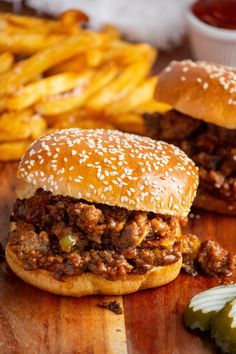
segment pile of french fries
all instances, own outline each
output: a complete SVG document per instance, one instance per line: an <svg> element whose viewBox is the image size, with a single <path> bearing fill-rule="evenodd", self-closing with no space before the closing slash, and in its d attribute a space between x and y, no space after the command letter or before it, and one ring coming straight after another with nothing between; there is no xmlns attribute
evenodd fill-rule
<svg viewBox="0 0 236 354"><path fill-rule="evenodd" d="M156 50L147 44L131 44L122 40L116 28L108 25L103 27L99 32L92 31L84 27L89 18L82 12L75 10L69 10L61 15L57 20L52 20L21 16L5 13L0 13L0 160L16 160L20 158L32 141L47 132L57 129L73 127L90 128L111 128L141 134L146 133L142 117L143 112L161 111L169 108L154 102L153 95L157 80L156 76L151 76L150 72L156 57Z"/></svg>

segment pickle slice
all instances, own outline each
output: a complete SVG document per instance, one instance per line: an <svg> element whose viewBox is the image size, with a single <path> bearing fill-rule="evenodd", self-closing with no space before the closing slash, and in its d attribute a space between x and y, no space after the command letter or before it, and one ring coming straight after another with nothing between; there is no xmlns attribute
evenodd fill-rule
<svg viewBox="0 0 236 354"><path fill-rule="evenodd" d="M193 297L188 306L184 314L185 324L192 329L196 329L197 328L203 331L210 329L211 321L215 314L219 311L224 307L226 303L232 300L236 297L236 283L231 285L225 285L212 288L205 291Z"/></svg>
<svg viewBox="0 0 236 354"><path fill-rule="evenodd" d="M220 347L223 352L235 354L236 352L236 298L234 300L226 304L226 306L216 314L212 320L212 325L211 323L212 328L211 332L212 336L215 340L217 345Z"/></svg>

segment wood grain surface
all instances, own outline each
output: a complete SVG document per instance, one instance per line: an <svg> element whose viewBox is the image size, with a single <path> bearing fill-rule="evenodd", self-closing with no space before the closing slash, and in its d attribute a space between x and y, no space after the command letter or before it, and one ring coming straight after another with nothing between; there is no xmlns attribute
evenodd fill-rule
<svg viewBox="0 0 236 354"><path fill-rule="evenodd" d="M207 335L203 336L196 332L191 332L185 329L183 322L183 312L191 297L202 290L218 284L219 280L202 276L192 277L182 274L173 282L161 288L143 291L122 297L115 297L123 308L125 312L121 315L117 315L96 305L99 301L112 298L104 297L66 298L49 294L29 286L15 276L3 261L0 265L0 354L39 354L68 354L72 353L85 354L153 354L201 354L216 353L217 349ZM219 216L207 213L200 213L198 217L190 220L188 230L199 235L202 239L210 237L221 242L224 247L236 252L236 218ZM0 164L0 241L5 245L7 237L9 215L14 199L15 178L17 163Z"/></svg>

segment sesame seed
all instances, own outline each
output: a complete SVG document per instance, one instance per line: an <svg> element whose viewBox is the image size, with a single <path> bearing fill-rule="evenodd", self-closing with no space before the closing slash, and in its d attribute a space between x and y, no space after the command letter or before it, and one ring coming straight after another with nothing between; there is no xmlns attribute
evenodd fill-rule
<svg viewBox="0 0 236 354"><path fill-rule="evenodd" d="M173 69L169 66L165 68L165 72L169 72Z"/></svg>

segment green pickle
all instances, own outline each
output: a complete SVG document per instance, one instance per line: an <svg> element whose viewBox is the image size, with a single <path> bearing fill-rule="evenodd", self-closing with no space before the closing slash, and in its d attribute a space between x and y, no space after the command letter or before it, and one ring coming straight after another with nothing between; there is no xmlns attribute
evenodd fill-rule
<svg viewBox="0 0 236 354"><path fill-rule="evenodd" d="M217 313L212 320L212 326L211 335L215 340L216 344L220 347L223 352L227 353L236 354L236 298L234 300L226 304L226 306Z"/></svg>
<svg viewBox="0 0 236 354"><path fill-rule="evenodd" d="M67 235L65 236L59 240L59 242L61 249L65 252L69 252L74 245L76 244L76 240L70 235Z"/></svg>
<svg viewBox="0 0 236 354"><path fill-rule="evenodd" d="M210 329L212 320L215 316L217 312L221 310L226 304L228 302L233 300L236 296L236 283L231 285L225 285L212 288L205 291L193 297L188 306L184 314L185 324L192 329L199 329L203 331Z"/></svg>

